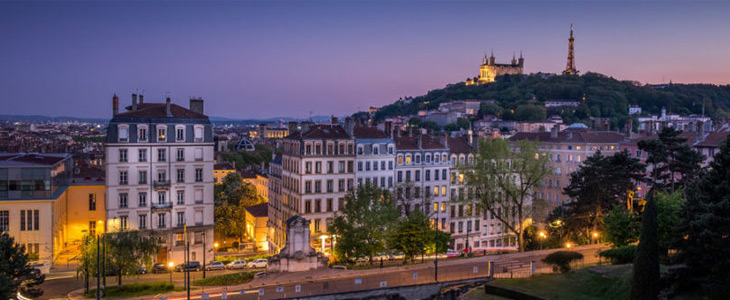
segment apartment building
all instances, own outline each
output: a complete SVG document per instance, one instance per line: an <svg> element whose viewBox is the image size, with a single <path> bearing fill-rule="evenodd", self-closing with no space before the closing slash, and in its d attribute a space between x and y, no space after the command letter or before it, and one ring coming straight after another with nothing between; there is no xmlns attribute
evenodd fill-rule
<svg viewBox="0 0 730 300"><path fill-rule="evenodd" d="M269 192L267 228L267 238L269 253L276 254L279 250L285 246L286 220L292 217L293 210L289 209L284 209L283 205L282 186L282 155L274 153L272 159L269 164L269 177L268 186Z"/></svg>
<svg viewBox="0 0 730 300"><path fill-rule="evenodd" d="M394 186L395 162L395 144L392 138L388 136L382 131L374 127L355 126L352 130L355 139L356 151L356 159L355 157L357 186L372 185L385 189L390 189Z"/></svg>
<svg viewBox="0 0 730 300"><path fill-rule="evenodd" d="M281 175L282 187L281 198L282 217L298 215L311 221L310 226L312 247L323 252L329 251L329 246L332 238L328 231L328 227L336 212L343 206L346 193L354 188L355 174L355 141L338 122L334 117L332 123L315 125L308 122L301 123L301 128L290 130L290 134L282 140L282 150ZM278 231L287 229L282 226L275 226L269 237L270 242L285 236ZM283 225L282 220L271 220L270 222Z"/></svg>
<svg viewBox="0 0 730 300"><path fill-rule="evenodd" d="M156 261L162 263L171 261L175 263L183 261L185 240L190 242L190 260L202 262L204 250L212 252L213 246L214 203L213 199L214 171L214 146L211 121L203 112L203 99L190 99L190 107L186 108L172 103L169 97L162 103L145 103L141 95L137 103L137 95L132 94L132 103L125 112L119 112L119 97L113 96L113 118L109 121L105 151L107 218L110 231L139 230L158 238L160 248ZM187 237L182 233L187 226Z"/></svg>

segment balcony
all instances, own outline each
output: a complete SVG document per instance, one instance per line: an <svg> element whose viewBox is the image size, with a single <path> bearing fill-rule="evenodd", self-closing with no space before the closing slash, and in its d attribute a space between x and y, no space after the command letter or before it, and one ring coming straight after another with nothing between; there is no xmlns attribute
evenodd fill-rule
<svg viewBox="0 0 730 300"><path fill-rule="evenodd" d="M153 182L153 184L154 188L158 189L169 188L171 183L170 182L169 180L157 180Z"/></svg>
<svg viewBox="0 0 730 300"><path fill-rule="evenodd" d="M172 208L173 204L172 202L165 202L163 203L155 203L151 204L151 208L155 210L168 210Z"/></svg>

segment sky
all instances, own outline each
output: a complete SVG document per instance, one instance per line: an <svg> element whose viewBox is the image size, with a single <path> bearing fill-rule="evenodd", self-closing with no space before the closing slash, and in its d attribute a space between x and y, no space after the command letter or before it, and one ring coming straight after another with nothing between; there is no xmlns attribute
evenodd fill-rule
<svg viewBox="0 0 730 300"><path fill-rule="evenodd" d="M146 102L161 102L167 94L173 102L186 107L191 96L204 98L206 115L231 118L307 117L311 115L345 115L374 106L386 105L403 96L416 96L477 75L483 54L493 51L498 62L506 63L523 51L526 73L540 72L559 73L565 68L570 24L574 24L576 67L582 72L597 72L620 79L651 83L669 82L730 84L730 2L712 1L607 1L512 1L508 2L476 1L227 1L223 2L167 1L0 2L0 113L110 118L112 94L119 94L122 106L131 104L131 93L144 93Z"/></svg>

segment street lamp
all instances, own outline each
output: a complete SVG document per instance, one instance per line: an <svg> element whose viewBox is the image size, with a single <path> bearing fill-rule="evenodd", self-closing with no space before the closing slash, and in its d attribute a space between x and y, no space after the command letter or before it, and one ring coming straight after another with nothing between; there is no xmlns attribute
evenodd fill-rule
<svg viewBox="0 0 730 300"><path fill-rule="evenodd" d="M172 284L172 274L174 263L171 261L168 262L168 266L170 277L170 284Z"/></svg>
<svg viewBox="0 0 730 300"><path fill-rule="evenodd" d="M572 246L573 245L569 242L565 244L566 249L567 248L571 248Z"/></svg>
<svg viewBox="0 0 730 300"><path fill-rule="evenodd" d="M599 233L597 232L593 232L592 235L592 237L595 243L599 243L598 242Z"/></svg>
<svg viewBox="0 0 730 300"><path fill-rule="evenodd" d="M540 240L541 250L543 249L543 242L546 238L547 237L545 232L544 231L540 231L538 234L538 236Z"/></svg>

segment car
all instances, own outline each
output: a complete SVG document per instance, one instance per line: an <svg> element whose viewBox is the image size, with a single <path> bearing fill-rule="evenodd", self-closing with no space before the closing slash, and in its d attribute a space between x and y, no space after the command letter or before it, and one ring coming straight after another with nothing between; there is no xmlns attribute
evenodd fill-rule
<svg viewBox="0 0 730 300"><path fill-rule="evenodd" d="M369 262L369 258L366 256L361 256L357 257L355 261L358 263L365 263Z"/></svg>
<svg viewBox="0 0 730 300"><path fill-rule="evenodd" d="M221 263L223 262L216 261L215 262L211 262L211 263L206 265L205 268L207 270L222 270L226 268L225 264Z"/></svg>
<svg viewBox="0 0 730 300"><path fill-rule="evenodd" d="M191 261L187 263L187 267L185 264L180 264L176 266L175 270L176 272L191 271L200 271L202 268L200 262L196 261Z"/></svg>
<svg viewBox="0 0 730 300"><path fill-rule="evenodd" d="M268 260L266 259L255 259L248 263L247 266L249 268L266 268L268 265Z"/></svg>
<svg viewBox="0 0 730 300"><path fill-rule="evenodd" d="M447 259L448 258L454 258L460 256L460 253L457 251L450 249L446 252Z"/></svg>
<svg viewBox="0 0 730 300"><path fill-rule="evenodd" d="M347 267L343 265L332 265L331 268L334 269L343 270L347 270Z"/></svg>
<svg viewBox="0 0 730 300"><path fill-rule="evenodd" d="M244 260L239 260L231 262L225 266L228 269L241 269L246 268L246 261Z"/></svg>
<svg viewBox="0 0 730 300"><path fill-rule="evenodd" d="M158 263L154 265L152 269L152 273L156 274L161 273L168 273L169 271L169 270L166 264Z"/></svg>
<svg viewBox="0 0 730 300"><path fill-rule="evenodd" d="M390 255L382 253L379 254L373 257L374 262L375 261L379 261L381 260L385 261L390 260Z"/></svg>
<svg viewBox="0 0 730 300"><path fill-rule="evenodd" d="M398 252L390 255L390 259L394 260L403 259L405 258L405 256L402 252Z"/></svg>
<svg viewBox="0 0 730 300"><path fill-rule="evenodd" d="M148 272L146 267L142 266L143 267L138 267L135 274L147 274Z"/></svg>

